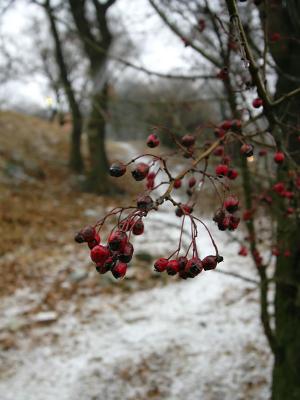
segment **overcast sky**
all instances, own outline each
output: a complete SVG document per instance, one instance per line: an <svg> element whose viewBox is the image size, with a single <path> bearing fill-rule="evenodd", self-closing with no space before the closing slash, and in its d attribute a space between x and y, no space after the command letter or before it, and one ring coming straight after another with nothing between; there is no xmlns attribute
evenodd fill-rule
<svg viewBox="0 0 300 400"><path fill-rule="evenodd" d="M184 47L180 40L166 27L149 4L147 0L118 0L116 4L110 9L111 17L118 16L119 23L123 25L128 32L131 40L140 51L139 57L134 61L156 71L163 72L178 70L184 71L189 63L187 61L194 55L192 50ZM17 0L15 6L5 14L1 23L1 33L10 38L17 44L16 49L17 52L27 51L27 56L31 53L32 47L32 41L30 37L24 34L28 29L32 16L44 15L38 6L31 5L25 0ZM45 105L45 97L48 95L47 82L42 76L36 74L22 80L22 82L11 82L1 87L0 92L1 105L3 106L3 99L10 104L19 104L23 101L33 102L39 105ZM48 28L46 20L45 21L45 29Z"/></svg>

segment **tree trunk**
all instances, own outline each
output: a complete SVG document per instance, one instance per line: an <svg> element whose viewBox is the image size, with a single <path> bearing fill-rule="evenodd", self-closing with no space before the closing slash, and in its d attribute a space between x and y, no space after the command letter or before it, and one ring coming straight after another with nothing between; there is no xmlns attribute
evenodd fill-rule
<svg viewBox="0 0 300 400"><path fill-rule="evenodd" d="M108 169L109 167L105 147L105 126L106 128L105 114L107 110L107 86L105 85L102 91L93 94L91 102L91 109L88 120L87 128L88 142L90 158L90 169L87 182L87 189L94 192L104 194L111 192L108 177Z"/></svg>
<svg viewBox="0 0 300 400"><path fill-rule="evenodd" d="M277 259L275 274L275 301L274 305L275 319L275 336L276 346L274 354L275 360L273 371L272 400L300 400L300 239L299 218L287 218L283 211L286 207L282 199L278 207L281 214L277 217L277 241L281 248L281 254ZM275 43L270 46L271 53L277 65L280 69L276 90L277 98L298 87L300 78L300 45L295 38L299 37L300 27L299 21L300 17L300 9L298 0L289 0L291 1L278 3L278 7L269 8L270 32L280 32L283 38L282 43ZM288 140L286 146L294 161L286 160L282 167L278 168L278 180L288 181L289 171L295 169L295 162L299 165L300 145L296 134L287 127L282 132L282 138L284 143L288 134ZM300 95L288 102L288 108L285 106L276 110L281 121L292 127L299 126ZM296 210L299 205L299 199L295 198L293 206ZM297 193L291 179L289 189ZM291 251L291 256L287 257L283 254L285 250Z"/></svg>
<svg viewBox="0 0 300 400"><path fill-rule="evenodd" d="M76 111L72 109L72 130L71 135L70 146L69 165L72 170L76 172L82 172L84 169L84 164L81 152L81 146L82 124L82 119L81 115L79 116L76 115Z"/></svg>
<svg viewBox="0 0 300 400"><path fill-rule="evenodd" d="M285 217L279 221L278 228L278 241L286 241L292 254L290 257L279 256L277 261L275 277L276 281L275 308L275 337L277 346L273 371L272 400L300 400L300 255L299 246L300 240L299 227L296 223L292 226L288 225Z"/></svg>
<svg viewBox="0 0 300 400"><path fill-rule="evenodd" d="M71 82L68 75L68 70L64 56L61 42L56 24L56 20L51 7L50 0L46 0L44 7L49 20L51 33L54 41L55 49L55 57L57 65L59 69L60 79L64 89L68 101L72 116L72 128L70 148L69 163L71 169L75 172L82 172L84 165L81 153L81 144L82 122L82 115L77 101L74 92Z"/></svg>

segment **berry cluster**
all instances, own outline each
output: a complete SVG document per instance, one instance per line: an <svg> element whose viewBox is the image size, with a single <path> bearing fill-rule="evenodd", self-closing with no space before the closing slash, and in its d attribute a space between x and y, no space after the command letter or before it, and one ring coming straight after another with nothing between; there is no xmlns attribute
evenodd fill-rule
<svg viewBox="0 0 300 400"><path fill-rule="evenodd" d="M233 119L224 121L214 127L215 142L205 142L201 147L197 147L196 136L187 134L179 138L170 133L179 151L189 164L182 172L174 176L169 167L168 160L175 154L165 155L157 155L146 153L135 158L128 163L118 162L113 163L110 168L110 175L117 178L122 177L129 169L133 179L138 182L145 182L143 193L137 199L134 205L127 207L118 207L112 210L92 227L90 226L83 229L76 235L75 240L80 243L86 242L91 250L91 259L96 265L96 270L101 274L110 271L115 278L121 278L126 275L128 264L133 256L134 248L131 242L132 236L144 234L144 221L148 213L158 209L165 202L171 203L175 208L175 215L182 219L178 247L169 257L157 259L154 265L154 270L160 273L165 272L169 275L178 275L181 279L193 278L201 272L214 269L223 259L206 224L200 219L194 215L194 206L199 203L199 197L206 182L211 183L220 202L220 206L214 214L213 219L220 231L233 231L237 229L240 222L238 197L230 192L230 182L236 179L239 175L237 170L231 166L232 161L227 150L230 143L237 140L241 142L240 153L242 157L253 158L254 150L253 145L246 142L242 132L242 120ZM204 227L209 236L216 253L200 259L197 246L198 230L199 224ZM276 182L273 187L274 192L290 201L293 197L293 192L287 188L284 182ZM100 231L109 218L114 219L114 225L105 243L100 243ZM145 143L150 149L160 146L157 127L156 132L149 135ZM185 189L189 200L183 203L176 200L172 197L173 191ZM186 224L190 230L190 243L185 250L182 245L182 236ZM208 172L210 156L221 157L221 161L214 167L214 173ZM271 204L274 198L266 192L257 197L257 201ZM281 164L285 161L284 152L278 151L274 153L274 163ZM242 217L247 224L252 220L255 210L244 210ZM257 249L251 252L257 266L262 266L262 258ZM242 244L238 255L247 256L248 252L247 248ZM261 149L258 154L260 157L268 155L266 149ZM294 211L291 205L286 210L291 215ZM200 162L204 163L203 168L199 168Z"/></svg>

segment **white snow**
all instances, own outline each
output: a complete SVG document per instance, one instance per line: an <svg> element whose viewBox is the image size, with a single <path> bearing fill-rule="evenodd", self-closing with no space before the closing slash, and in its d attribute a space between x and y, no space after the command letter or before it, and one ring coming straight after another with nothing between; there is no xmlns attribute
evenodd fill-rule
<svg viewBox="0 0 300 400"><path fill-rule="evenodd" d="M76 313L72 303L55 323L35 327L31 334L39 341L35 346L24 330L18 334L21 338L19 348L1 352L0 400L121 400L156 399L177 400L245 400L267 400L269 396L270 373L272 361L259 320L258 295L254 285L210 270L191 280L179 282L170 277L167 285L137 292L85 297ZM161 255L176 248L175 229L168 227L168 223L179 225L181 220L163 211L154 214L146 224L146 233L133 242L136 248ZM238 246L234 244L227 246L225 234L211 228L225 260L218 268L223 270L236 272L254 278L254 271L249 260L236 256ZM212 248L208 237L204 230L198 239L202 257L212 252Z"/></svg>

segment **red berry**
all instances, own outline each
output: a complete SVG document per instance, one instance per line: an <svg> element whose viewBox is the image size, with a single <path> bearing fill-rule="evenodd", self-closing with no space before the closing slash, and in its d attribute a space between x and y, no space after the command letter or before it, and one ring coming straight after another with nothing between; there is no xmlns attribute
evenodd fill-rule
<svg viewBox="0 0 300 400"><path fill-rule="evenodd" d="M260 156L265 156L267 154L267 150L265 149L261 149L258 154Z"/></svg>
<svg viewBox="0 0 300 400"><path fill-rule="evenodd" d="M282 182L277 182L277 183L273 185L273 189L276 193L281 194L285 191L285 184Z"/></svg>
<svg viewBox="0 0 300 400"><path fill-rule="evenodd" d="M179 264L178 260L170 260L167 265L167 266L166 270L168 275L172 275L172 276L177 274L179 270Z"/></svg>
<svg viewBox="0 0 300 400"><path fill-rule="evenodd" d="M231 157L227 155L226 154L223 158L222 162L223 164L228 166L229 165L231 161Z"/></svg>
<svg viewBox="0 0 300 400"><path fill-rule="evenodd" d="M147 179L151 180L154 180L156 176L156 173L152 171L148 173L147 178Z"/></svg>
<svg viewBox="0 0 300 400"><path fill-rule="evenodd" d="M227 165L225 164L220 164L216 166L215 171L216 175L220 177L228 175L227 174L229 169Z"/></svg>
<svg viewBox="0 0 300 400"><path fill-rule="evenodd" d="M239 205L239 201L237 197L235 196L228 196L224 202L224 206L229 213L235 213L233 212L237 211Z"/></svg>
<svg viewBox="0 0 300 400"><path fill-rule="evenodd" d="M277 164L281 164L284 161L285 157L284 153L280 151L277 151L274 155L274 160Z"/></svg>
<svg viewBox="0 0 300 400"><path fill-rule="evenodd" d="M277 258L280 254L280 252L278 248L278 247L274 247L272 250L272 255L276 256Z"/></svg>
<svg viewBox="0 0 300 400"><path fill-rule="evenodd" d="M98 233L96 233L94 238L93 240L88 242L88 245L90 249L91 249L100 243L100 237Z"/></svg>
<svg viewBox="0 0 300 400"><path fill-rule="evenodd" d="M213 220L214 222L218 223L223 221L225 217L225 213L223 209L220 209L216 211L214 215Z"/></svg>
<svg viewBox="0 0 300 400"><path fill-rule="evenodd" d="M157 147L160 143L159 139L158 138L155 134L150 134L147 139L147 146L151 148L153 148Z"/></svg>
<svg viewBox="0 0 300 400"><path fill-rule="evenodd" d="M131 172L133 177L136 181L140 181L144 179L147 175L149 171L149 167L148 164L144 163L140 162L142 163L138 163L133 171Z"/></svg>
<svg viewBox="0 0 300 400"><path fill-rule="evenodd" d="M111 271L113 275L116 279L121 278L122 278L126 275L127 269L127 264L122 262L118 262L111 270Z"/></svg>
<svg viewBox="0 0 300 400"><path fill-rule="evenodd" d="M237 178L238 174L238 172L234 169L229 169L227 175L227 177L231 180L235 180Z"/></svg>
<svg viewBox="0 0 300 400"><path fill-rule="evenodd" d="M182 37L181 39L185 47L186 47L190 46L190 42L189 39L185 38L187 37Z"/></svg>
<svg viewBox="0 0 300 400"><path fill-rule="evenodd" d="M246 247L244 246L242 246L239 251L238 253L240 256L244 256L244 257L248 255L248 251Z"/></svg>
<svg viewBox="0 0 300 400"><path fill-rule="evenodd" d="M149 211L153 206L153 201L151 197L146 195L147 196L142 196L138 197L137 202L137 208L141 210L142 211Z"/></svg>
<svg viewBox="0 0 300 400"><path fill-rule="evenodd" d="M242 127L242 123L241 120L237 119L236 119L232 121L232 130L236 132L240 132Z"/></svg>
<svg viewBox="0 0 300 400"><path fill-rule="evenodd" d="M222 138L225 136L226 132L223 128L218 127L214 129L214 133L216 137L221 139Z"/></svg>
<svg viewBox="0 0 300 400"><path fill-rule="evenodd" d="M131 261L133 254L134 250L133 246L129 241L125 246L124 248L118 256L119 261L123 262L124 263L128 263Z"/></svg>
<svg viewBox="0 0 300 400"><path fill-rule="evenodd" d="M294 214L295 210L293 207L288 207L286 211L287 214L290 215Z"/></svg>
<svg viewBox="0 0 300 400"><path fill-rule="evenodd" d="M84 243L85 241L84 236L80 233L82 232L79 232L75 235L74 240L78 243Z"/></svg>
<svg viewBox="0 0 300 400"><path fill-rule="evenodd" d="M283 191L281 195L286 198L290 199L294 198L294 192L290 191Z"/></svg>
<svg viewBox="0 0 300 400"><path fill-rule="evenodd" d="M118 230L112 232L109 237L108 240L108 245L111 251L123 251L128 241L128 239L126 233L122 231Z"/></svg>
<svg viewBox="0 0 300 400"><path fill-rule="evenodd" d="M188 134L184 135L181 139L181 144L185 147L190 147L194 145L196 139L195 136Z"/></svg>
<svg viewBox="0 0 300 400"><path fill-rule="evenodd" d="M228 229L231 231L236 230L240 222L240 218L232 215L229 218L229 225Z"/></svg>
<svg viewBox="0 0 300 400"><path fill-rule="evenodd" d="M146 186L148 190L153 190L153 189L155 185L155 181L152 179L147 179L147 183Z"/></svg>
<svg viewBox="0 0 300 400"><path fill-rule="evenodd" d="M284 257L290 257L291 255L291 254L290 250L285 250L284 255Z"/></svg>
<svg viewBox="0 0 300 400"><path fill-rule="evenodd" d="M257 98L253 100L252 104L254 108L260 108L263 104L263 100L259 98Z"/></svg>
<svg viewBox="0 0 300 400"><path fill-rule="evenodd" d="M84 228L78 233L83 237L84 241L88 242L93 240L96 234L96 232L95 228L91 226L88 226Z"/></svg>
<svg viewBox="0 0 300 400"><path fill-rule="evenodd" d="M93 247L90 254L92 261L99 265L103 265L106 260L110 255L110 252L108 248L104 246L100 245L96 245L98 246Z"/></svg>
<svg viewBox="0 0 300 400"><path fill-rule="evenodd" d="M217 74L217 78L219 78L220 80L224 80L223 81L228 79L228 69L225 67L221 69Z"/></svg>
<svg viewBox="0 0 300 400"><path fill-rule="evenodd" d="M253 214L251 210L245 210L243 213L243 219L244 221L248 221L252 219L252 214Z"/></svg>
<svg viewBox="0 0 300 400"><path fill-rule="evenodd" d="M209 255L210 256L206 256L202 261L202 265L204 270L210 270L215 269L218 263L218 261L217 256Z"/></svg>
<svg viewBox="0 0 300 400"><path fill-rule="evenodd" d="M112 164L109 170L110 175L114 177L119 177L123 176L126 172L126 166L122 163L116 163Z"/></svg>
<svg viewBox="0 0 300 400"><path fill-rule="evenodd" d="M96 265L96 271L100 274L104 274L106 273L111 269L109 268L104 264L102 265L101 263L100 265Z"/></svg>
<svg viewBox="0 0 300 400"><path fill-rule="evenodd" d="M109 256L105 261L103 265L103 269L105 269L109 270L115 265L117 260L116 257Z"/></svg>
<svg viewBox="0 0 300 400"><path fill-rule="evenodd" d="M181 207L177 207L175 211L176 216L178 217L182 217L184 213Z"/></svg>
<svg viewBox="0 0 300 400"><path fill-rule="evenodd" d="M182 256L178 258L179 268L179 272L184 271L186 265L188 261L186 257Z"/></svg>
<svg viewBox="0 0 300 400"><path fill-rule="evenodd" d="M193 212L193 208L190 206L186 204L182 204L181 208L183 209L184 214L187 214L188 215L192 213Z"/></svg>
<svg viewBox="0 0 300 400"><path fill-rule="evenodd" d="M280 40L281 38L281 34L278 32L274 32L270 34L270 41L274 43Z"/></svg>
<svg viewBox="0 0 300 400"><path fill-rule="evenodd" d="M143 234L144 230L144 224L141 218L137 220L134 224L132 229L132 233L135 235L139 235Z"/></svg>
<svg viewBox="0 0 300 400"><path fill-rule="evenodd" d="M224 147L222 146L218 146L214 151L213 155L214 154L216 156L223 156L224 154Z"/></svg>
<svg viewBox="0 0 300 400"><path fill-rule="evenodd" d="M188 182L188 183L189 188L191 188L195 186L196 182L197 182L195 177L191 177Z"/></svg>
<svg viewBox="0 0 300 400"><path fill-rule="evenodd" d="M169 262L168 260L164 258L162 258L158 259L154 264L154 267L157 272L161 272L165 271Z"/></svg>
<svg viewBox="0 0 300 400"><path fill-rule="evenodd" d="M206 21L203 19L199 19L198 24L198 29L201 34L204 30L206 26Z"/></svg>
<svg viewBox="0 0 300 400"><path fill-rule="evenodd" d="M254 148L253 145L244 143L241 147L240 150L241 154L245 156L246 157L252 157L253 155Z"/></svg>
<svg viewBox="0 0 300 400"><path fill-rule="evenodd" d="M227 131L227 130L231 129L232 125L232 121L230 120L226 120L219 126L223 129Z"/></svg>
<svg viewBox="0 0 300 400"><path fill-rule="evenodd" d="M225 218L224 216L224 219L218 222L218 229L222 231L224 231L229 228L230 222L230 217L226 216Z"/></svg>
<svg viewBox="0 0 300 400"><path fill-rule="evenodd" d="M187 273L188 277L193 278L199 274L202 270L203 268L202 263L200 259L196 257L194 257L188 261L185 268L185 272Z"/></svg>
<svg viewBox="0 0 300 400"><path fill-rule="evenodd" d="M177 189L181 187L182 183L181 179L175 179L174 182L174 188Z"/></svg>

